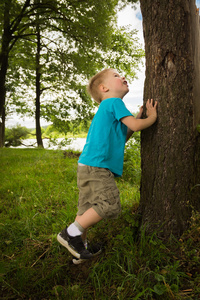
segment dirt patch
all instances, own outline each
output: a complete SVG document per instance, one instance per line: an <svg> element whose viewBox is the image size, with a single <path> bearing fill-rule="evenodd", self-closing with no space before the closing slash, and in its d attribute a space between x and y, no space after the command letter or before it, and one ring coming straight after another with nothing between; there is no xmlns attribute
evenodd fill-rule
<svg viewBox="0 0 200 300"><path fill-rule="evenodd" d="M79 157L81 153L79 152L75 152L71 150L67 151L64 151L63 154L65 159L67 157L72 158L79 158Z"/></svg>

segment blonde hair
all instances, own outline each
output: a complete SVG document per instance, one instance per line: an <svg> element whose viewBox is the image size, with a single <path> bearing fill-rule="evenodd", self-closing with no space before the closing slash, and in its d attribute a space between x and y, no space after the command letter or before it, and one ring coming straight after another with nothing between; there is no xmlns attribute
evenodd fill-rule
<svg viewBox="0 0 200 300"><path fill-rule="evenodd" d="M102 84L106 74L108 71L112 70L111 68L109 69L105 69L102 71L93 76L89 81L87 88L88 93L89 93L96 102L100 104L102 100L102 96L101 92L99 88L99 85Z"/></svg>

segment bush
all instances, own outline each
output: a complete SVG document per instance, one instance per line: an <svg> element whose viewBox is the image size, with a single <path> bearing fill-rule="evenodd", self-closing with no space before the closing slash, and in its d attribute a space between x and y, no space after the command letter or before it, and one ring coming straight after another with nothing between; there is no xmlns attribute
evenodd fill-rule
<svg viewBox="0 0 200 300"><path fill-rule="evenodd" d="M136 184L140 184L141 170L141 163L140 148L141 150L140 141L140 132L135 132L132 139L130 139L126 145L124 157L124 170L123 177L124 179Z"/></svg>
<svg viewBox="0 0 200 300"><path fill-rule="evenodd" d="M16 127L6 128L5 131L5 146L8 147L12 146L16 147L21 145L22 144L22 140L27 138L28 133L29 135L29 130L25 127L23 127L20 125L18 123Z"/></svg>

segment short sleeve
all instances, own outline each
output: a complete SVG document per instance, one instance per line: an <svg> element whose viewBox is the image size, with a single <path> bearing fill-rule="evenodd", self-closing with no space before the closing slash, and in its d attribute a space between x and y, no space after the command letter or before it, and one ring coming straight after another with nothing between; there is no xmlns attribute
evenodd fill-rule
<svg viewBox="0 0 200 300"><path fill-rule="evenodd" d="M123 101L119 98L115 98L115 101L113 103L113 113L115 117L118 121L122 118L128 116L133 116L131 112L127 109Z"/></svg>

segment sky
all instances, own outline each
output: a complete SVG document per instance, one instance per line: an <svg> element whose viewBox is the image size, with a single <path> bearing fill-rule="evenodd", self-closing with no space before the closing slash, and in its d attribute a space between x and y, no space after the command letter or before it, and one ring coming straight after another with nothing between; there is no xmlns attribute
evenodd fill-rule
<svg viewBox="0 0 200 300"><path fill-rule="evenodd" d="M145 74L145 59L143 59L143 65L144 66L140 65L140 71L137 71L137 75L138 79L134 79L132 83L129 83L129 92L123 99L126 106L131 112L135 112L139 111L139 107L143 104L143 93ZM118 14L118 22L119 26L131 25L133 29L139 30L137 35L139 39L141 45L144 50L144 44L142 24L142 17L139 2L136 6L136 10L128 6ZM23 119L16 116L6 121L6 127L16 125L17 123L28 128L32 128L35 127L35 123L34 119L25 118ZM49 125L45 120L41 119L41 126ZM200 9L200 0L196 0L196 6Z"/></svg>

